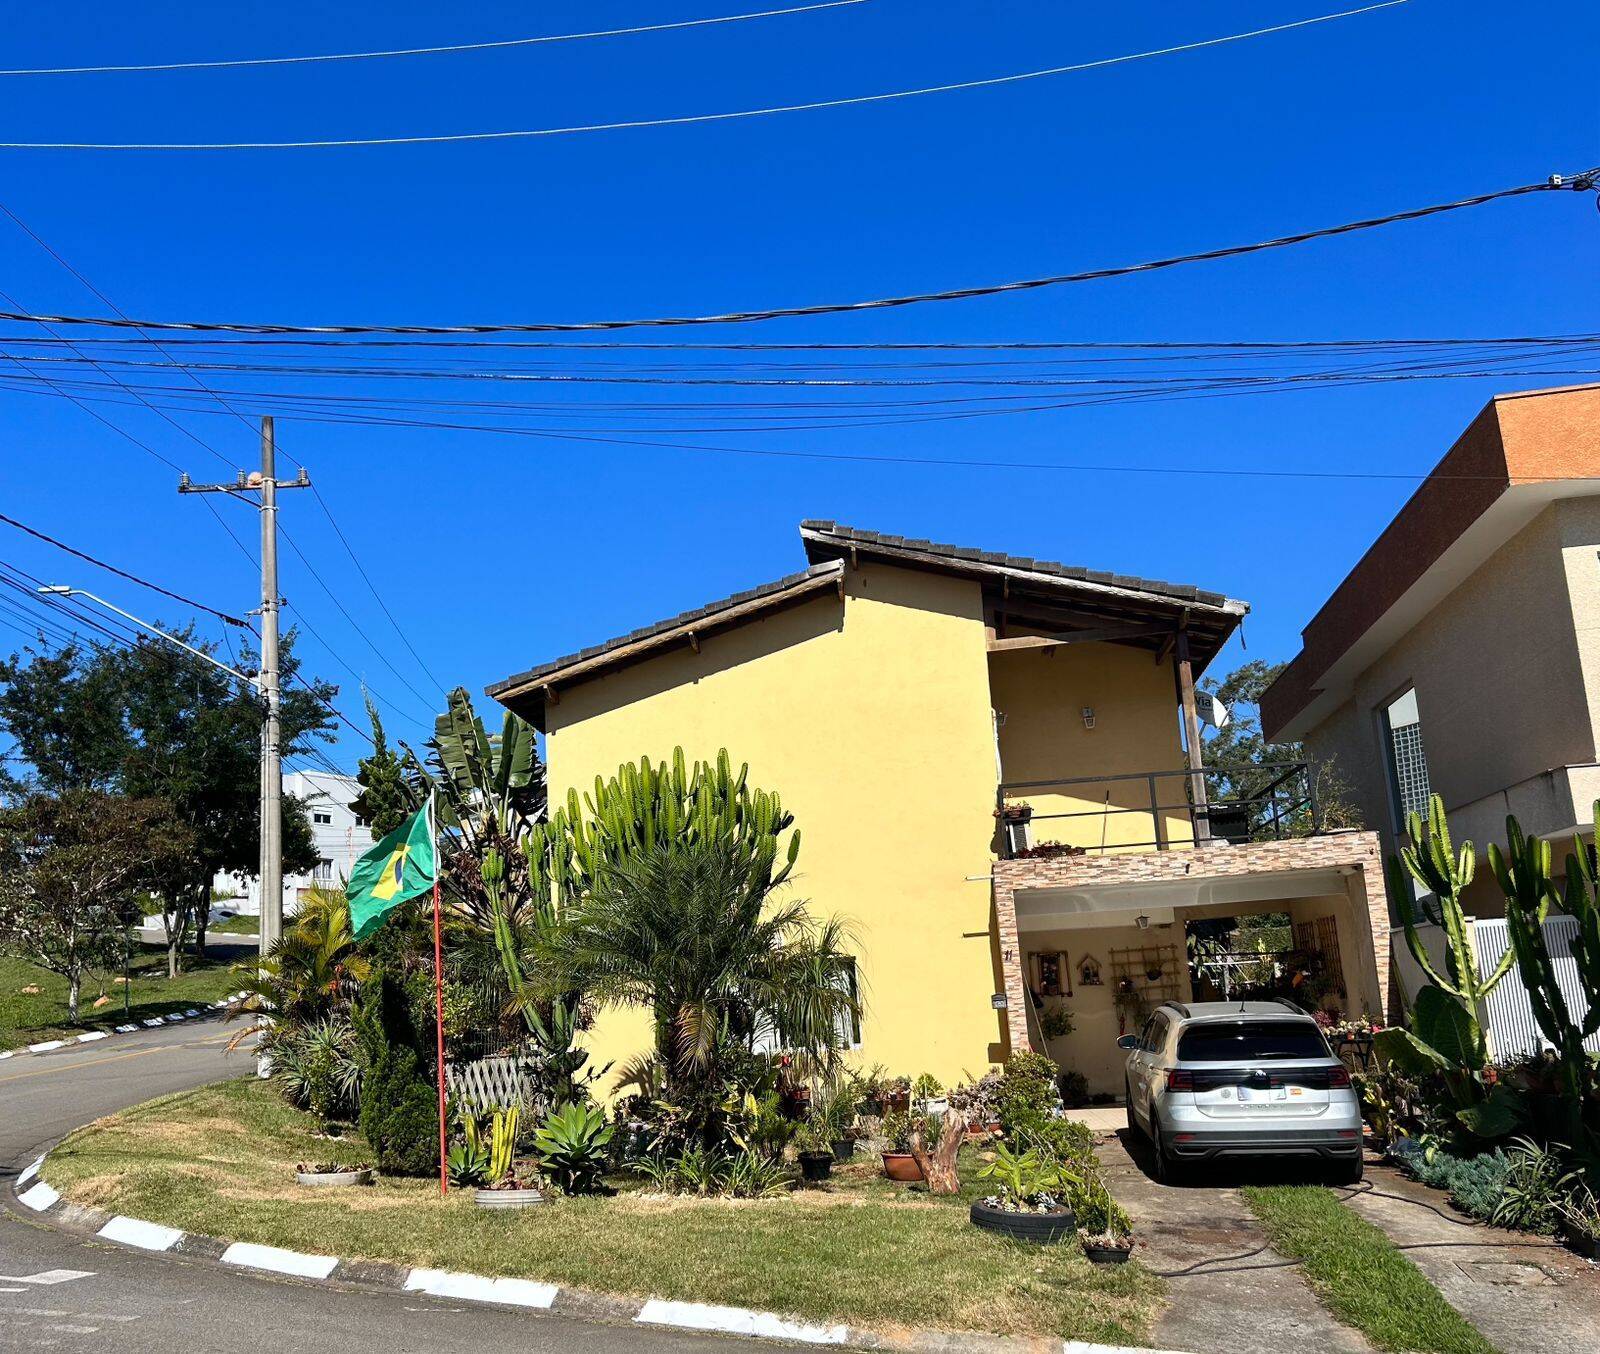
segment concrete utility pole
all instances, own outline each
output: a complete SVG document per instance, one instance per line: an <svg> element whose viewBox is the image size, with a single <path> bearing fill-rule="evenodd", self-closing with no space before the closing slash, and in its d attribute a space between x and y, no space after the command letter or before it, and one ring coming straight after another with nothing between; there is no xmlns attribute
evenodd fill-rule
<svg viewBox="0 0 1600 1354"><path fill-rule="evenodd" d="M309 487L310 481L303 467L295 481L279 481L276 477L274 427L271 415L261 419L261 470L247 475L242 470L234 484L193 485L184 474L179 485L179 493L256 494L261 518L261 671L257 682L266 706L262 740L260 827L260 952L265 955L282 934L282 855L279 636L280 599L277 569L277 490Z"/></svg>

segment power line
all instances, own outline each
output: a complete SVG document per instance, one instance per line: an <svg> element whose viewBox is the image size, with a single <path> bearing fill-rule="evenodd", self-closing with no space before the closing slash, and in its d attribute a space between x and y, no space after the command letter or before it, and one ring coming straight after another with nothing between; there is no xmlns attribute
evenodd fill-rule
<svg viewBox="0 0 1600 1354"><path fill-rule="evenodd" d="M128 318L125 312L107 295L97 287L81 272L75 267L58 251L46 241L25 222L6 204L0 201L0 210L20 229L25 233L60 266L69 273L86 289L125 320ZM314 495L333 528L338 535L340 540L356 565L368 587L401 638L428 675L443 691L443 687L421 661L420 657L411 645L408 637L401 631L399 626L386 604L378 593L370 578L349 544L326 502L322 497L319 491L314 491ZM248 419L224 399L221 394L215 391L185 366L184 369L186 373L194 384L202 391L211 396L221 408L232 415L254 431L254 427ZM299 547L289 536L287 530L283 528L282 533L291 546L306 565L318 582L335 602L363 639L371 647L377 652L376 648L362 630L355 623L343 606L333 595L331 591L312 567ZM209 450L226 464L228 464L227 458L224 457L207 443L195 436L192 432L178 424L163 413L162 416L192 439ZM82 350L72 346L69 340L68 345L80 358L84 358L104 374L121 384L132 393L132 388L123 383L113 373L107 372L95 359L87 357ZM227 527L220 514L210 502L209 497L202 495L202 500L219 523L233 536L231 529ZM325 650L349 670L348 665L344 665L343 661L331 647L318 636L319 642L323 643ZM149 340L147 335L140 330L141 338L147 339L154 348L164 356L170 357L160 345L153 340ZM156 408L140 396L140 401L151 408ZM243 550L243 544L234 536L235 543ZM246 555L254 562L254 557L245 551ZM390 706L398 712L397 707ZM406 681L402 676L401 681ZM384 658L380 652L380 658ZM410 688L415 693L415 689Z"/></svg>
<svg viewBox="0 0 1600 1354"><path fill-rule="evenodd" d="M861 4L867 0L826 0L794 7L600 30L533 36L502 40L393 49L279 57L136 64L31 68L0 70L0 77L165 72L327 63L507 49L580 40L628 36L786 16Z"/></svg>
<svg viewBox="0 0 1600 1354"><path fill-rule="evenodd" d="M809 102L712 113L528 129L355 138L338 138L283 141L184 143L88 142L0 142L0 149L71 151L222 151L351 148L498 141L673 126L694 125L861 105L997 86L1091 70L1208 48L1358 16L1402 5L1410 0L1382 0L1362 7L1247 31L1146 51L992 77Z"/></svg>
<svg viewBox="0 0 1600 1354"><path fill-rule="evenodd" d="M46 315L14 310L0 312L0 320L25 323L93 326L102 328L266 335L330 335L363 334L434 335L612 331L626 329L753 323L777 319L803 318L897 308L920 304L964 300L1135 275L1196 263L1238 257L1466 209L1505 199L1558 190L1591 191L1600 179L1600 167L1571 176L1556 174L1543 181L1241 245L1226 246L1131 264L1001 283L857 301L690 316L571 322L449 325L292 325L226 322L132 320L125 317Z"/></svg>
<svg viewBox="0 0 1600 1354"><path fill-rule="evenodd" d="M133 583L215 617L234 627L248 628L247 623L243 620L194 600L102 560L1 512L0 521L54 547Z"/></svg>

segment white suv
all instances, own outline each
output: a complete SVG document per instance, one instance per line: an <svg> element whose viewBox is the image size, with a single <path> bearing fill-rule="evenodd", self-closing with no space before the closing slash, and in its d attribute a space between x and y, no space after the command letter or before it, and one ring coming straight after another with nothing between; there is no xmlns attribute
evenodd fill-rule
<svg viewBox="0 0 1600 1354"><path fill-rule="evenodd" d="M1347 1068L1333 1056L1314 1019L1290 1002L1166 1002L1151 1015L1140 1034L1123 1036L1117 1044L1130 1051L1125 1070L1129 1130L1150 1140L1159 1180L1172 1182L1184 1162L1226 1156L1306 1156L1331 1164L1340 1183L1356 1184L1363 1175L1362 1116Z"/></svg>

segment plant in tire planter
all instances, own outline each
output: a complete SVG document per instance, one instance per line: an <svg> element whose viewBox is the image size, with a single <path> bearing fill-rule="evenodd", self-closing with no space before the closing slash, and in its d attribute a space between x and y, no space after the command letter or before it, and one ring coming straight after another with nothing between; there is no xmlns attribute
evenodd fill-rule
<svg viewBox="0 0 1600 1354"><path fill-rule="evenodd" d="M886 1145L882 1157L885 1175L890 1179L905 1182L919 1181L923 1179L922 1170L911 1150L911 1138L912 1126L909 1114L904 1110L894 1110L884 1116L882 1130Z"/></svg>
<svg viewBox="0 0 1600 1354"><path fill-rule="evenodd" d="M993 1160L980 1169L980 1177L995 1182L997 1192L972 1204L969 1216L974 1225L1017 1239L1052 1245L1076 1229L1076 1216L1064 1199L1065 1192L1083 1182L1060 1163L1033 1149L1020 1153L1001 1143Z"/></svg>

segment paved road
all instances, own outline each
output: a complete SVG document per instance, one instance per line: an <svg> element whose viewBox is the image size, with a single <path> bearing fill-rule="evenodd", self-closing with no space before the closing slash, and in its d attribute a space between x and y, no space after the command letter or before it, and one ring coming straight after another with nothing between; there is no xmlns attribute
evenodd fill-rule
<svg viewBox="0 0 1600 1354"><path fill-rule="evenodd" d="M694 1354L729 1350L729 1340L454 1304L433 1299L240 1274L201 1260L136 1252L59 1233L16 1211L0 1211L0 1349L57 1350L72 1354L136 1351L165 1354L258 1354L264 1348L289 1354L338 1348L341 1354L397 1354L401 1351L440 1350L477 1354L507 1348L580 1354ZM248 1072L250 1063L243 1054L225 1055L222 1047L237 1026L198 1022L0 1064L0 1187L9 1198L11 1181L41 1147L89 1120L161 1094Z"/></svg>

